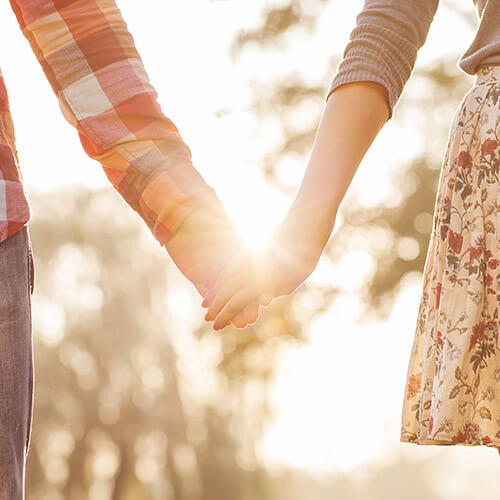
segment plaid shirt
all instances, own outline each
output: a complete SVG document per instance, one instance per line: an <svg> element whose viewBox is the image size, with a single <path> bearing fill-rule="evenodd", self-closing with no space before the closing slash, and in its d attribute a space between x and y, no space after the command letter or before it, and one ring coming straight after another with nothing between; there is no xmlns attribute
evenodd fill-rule
<svg viewBox="0 0 500 500"><path fill-rule="evenodd" d="M88 156L99 161L112 185L126 201L143 219L160 245L166 243L189 214L203 206L221 203L212 188L207 185L192 164L190 149L183 141L176 126L163 114L157 101L157 94L150 82L130 34L119 10L113 0L9 0L23 33L28 40L57 98L64 117L78 132L81 143ZM6 89L0 73L0 242L6 239L30 221L31 211L19 166Z"/></svg>

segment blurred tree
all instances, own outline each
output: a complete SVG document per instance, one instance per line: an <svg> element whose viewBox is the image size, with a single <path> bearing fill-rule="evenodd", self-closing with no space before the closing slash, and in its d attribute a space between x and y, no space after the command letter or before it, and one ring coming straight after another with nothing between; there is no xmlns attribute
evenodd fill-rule
<svg viewBox="0 0 500 500"><path fill-rule="evenodd" d="M166 252L151 242L151 237L140 222L116 195L107 190L101 192L63 191L50 196L31 196L35 214L31 227L36 269L35 294L33 298L36 375L36 389L33 432L28 464L27 489L29 498L72 499L150 499L202 500L266 498L262 469L251 456L242 455L243 437L253 445L256 431L251 430L265 412L264 382L271 370L272 348L259 347L260 360L252 353L258 341L249 336L226 336L224 357L216 356L213 365L207 364L205 377L208 381L219 371L218 387L212 400L195 399L204 391L185 390L186 381L179 367L183 353L178 354L175 342L176 335L192 336L195 343L205 340L200 352L221 349L220 336L209 332L205 324L193 332L173 331L176 325L193 321L192 309L181 310L175 324L168 312L170 296L178 272L169 261ZM244 390L253 381L257 394ZM193 320L202 324L200 312ZM251 419L244 413L250 408Z"/></svg>

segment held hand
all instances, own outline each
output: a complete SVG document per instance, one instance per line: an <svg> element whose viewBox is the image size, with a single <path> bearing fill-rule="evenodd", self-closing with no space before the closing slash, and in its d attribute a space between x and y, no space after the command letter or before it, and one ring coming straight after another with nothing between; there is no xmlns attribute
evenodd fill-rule
<svg viewBox="0 0 500 500"><path fill-rule="evenodd" d="M232 323L238 326L233 320L240 316L242 310L247 312L248 304L254 304L266 306L270 304L274 296L270 291L272 280L266 280L269 274L263 271L264 255L258 256L242 249L226 266L209 286L202 305L209 308L205 317L208 322L215 319L214 330L219 330ZM224 315L216 317L218 313L229 300L230 302L224 309ZM246 323L253 324L257 320L249 321L245 317Z"/></svg>
<svg viewBox="0 0 500 500"><path fill-rule="evenodd" d="M269 304L273 298L293 293L313 271L316 266L333 226L333 221L320 222L317 214L322 212L313 207L299 207L292 210L274 233L271 246L267 250L256 255L240 250L209 287L204 302L208 308L206 320L214 320L214 330L224 328L230 320L249 304L257 301L263 305Z"/></svg>
<svg viewBox="0 0 500 500"><path fill-rule="evenodd" d="M232 223L224 208L220 205L206 205L189 215L175 234L164 246L176 265L186 278L191 281L202 296L206 293L209 282L213 281L224 265L232 256L239 252L241 243L235 231ZM259 302L250 303L231 319L237 328L243 328L249 324L253 323L258 319L259 311Z"/></svg>

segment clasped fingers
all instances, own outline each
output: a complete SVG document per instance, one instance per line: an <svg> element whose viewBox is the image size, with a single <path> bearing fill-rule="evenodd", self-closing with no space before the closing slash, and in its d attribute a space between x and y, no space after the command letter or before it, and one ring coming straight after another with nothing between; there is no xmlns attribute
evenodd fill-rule
<svg viewBox="0 0 500 500"><path fill-rule="evenodd" d="M205 297L204 304L208 309L205 319L208 321L215 320L213 329L218 330L224 327L249 304L257 300L262 304L268 305L272 299L272 279L263 257L254 255L248 252L242 252L221 272L209 287Z"/></svg>

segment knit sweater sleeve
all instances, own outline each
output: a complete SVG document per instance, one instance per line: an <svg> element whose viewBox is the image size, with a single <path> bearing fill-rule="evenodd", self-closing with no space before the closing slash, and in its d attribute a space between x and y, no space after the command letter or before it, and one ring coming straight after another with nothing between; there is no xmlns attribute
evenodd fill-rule
<svg viewBox="0 0 500 500"><path fill-rule="evenodd" d="M331 82L326 98L327 99L337 87L346 83L358 81L374 81L385 87L387 91L389 114L388 120L392 118L394 109L413 70L416 60L418 51L424 44L440 0L365 0L363 8L356 18L356 25L352 31L335 74Z"/></svg>

